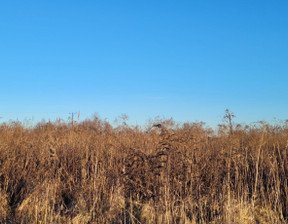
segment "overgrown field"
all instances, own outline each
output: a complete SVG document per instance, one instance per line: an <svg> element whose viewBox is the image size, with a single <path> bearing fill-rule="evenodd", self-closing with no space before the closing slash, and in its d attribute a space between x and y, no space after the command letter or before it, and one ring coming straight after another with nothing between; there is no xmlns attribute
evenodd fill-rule
<svg viewBox="0 0 288 224"><path fill-rule="evenodd" d="M233 125L227 116L227 125L222 125L217 132L205 127L202 123L187 123L183 125L173 125L170 119L145 130L123 124L115 129L108 123L97 118L73 125L61 122L51 123L42 122L33 128L25 128L17 122L0 125L0 223L124 223L226 223L253 224L288 223L288 163L287 159L288 141L288 125L270 125L262 123L247 126Z"/></svg>

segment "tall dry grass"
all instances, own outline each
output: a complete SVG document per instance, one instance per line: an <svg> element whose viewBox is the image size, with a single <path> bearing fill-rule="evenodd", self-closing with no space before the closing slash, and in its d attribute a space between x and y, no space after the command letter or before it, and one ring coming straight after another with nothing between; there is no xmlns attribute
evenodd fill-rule
<svg viewBox="0 0 288 224"><path fill-rule="evenodd" d="M25 128L18 122L0 125L0 223L141 223L228 223L250 224L263 223L288 223L288 186L287 182L288 172L287 154L288 146L288 125L270 125L263 123L247 126L233 125L228 121L227 125L221 125L217 133L199 123L187 123L183 125L176 125L171 121L164 121L150 129L144 131L136 127L130 127L125 124L114 129L110 124L96 117L73 126L64 122L47 123L43 122L32 128Z"/></svg>

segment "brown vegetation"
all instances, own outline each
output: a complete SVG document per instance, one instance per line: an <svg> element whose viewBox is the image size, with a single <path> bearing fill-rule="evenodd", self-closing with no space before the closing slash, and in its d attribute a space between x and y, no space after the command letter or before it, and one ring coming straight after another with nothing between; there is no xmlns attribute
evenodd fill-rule
<svg viewBox="0 0 288 224"><path fill-rule="evenodd" d="M287 182L288 172L287 154L288 146L288 125L270 125L263 123L247 126L233 125L228 110L226 112L227 125L221 125L217 134L200 123L187 123L181 126L169 121L164 121L148 130L144 131L136 127L130 127L125 124L116 128L96 117L73 126L63 122L47 123L43 122L32 128L25 128L17 122L0 125L0 223L136 223L237 223L241 224L272 223L285 223L288 216L288 186Z"/></svg>

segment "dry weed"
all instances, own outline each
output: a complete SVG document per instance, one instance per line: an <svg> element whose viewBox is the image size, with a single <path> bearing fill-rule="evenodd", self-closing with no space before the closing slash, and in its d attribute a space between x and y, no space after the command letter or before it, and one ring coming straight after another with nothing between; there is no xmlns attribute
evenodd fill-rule
<svg viewBox="0 0 288 224"><path fill-rule="evenodd" d="M63 122L47 123L43 122L32 128L25 128L18 122L0 125L0 223L112 223L116 224L141 223L159 224L164 223L185 223L189 224L204 223L241 223L245 224L270 223L287 223L288 213L288 182L288 166L287 147L288 131L287 126L260 124L242 127L241 125L234 126L228 111L226 118L228 122L220 127L217 134L202 123L187 123L181 126L176 124L171 120L161 121L146 130L129 127L126 123L114 129L109 123L96 118L72 125Z"/></svg>

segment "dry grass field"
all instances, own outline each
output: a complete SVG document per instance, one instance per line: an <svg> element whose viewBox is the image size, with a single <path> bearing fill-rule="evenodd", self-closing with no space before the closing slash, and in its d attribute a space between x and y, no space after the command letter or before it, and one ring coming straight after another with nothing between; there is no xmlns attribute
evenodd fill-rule
<svg viewBox="0 0 288 224"><path fill-rule="evenodd" d="M0 223L44 223L113 223L118 224L139 223L171 223L255 224L288 223L288 159L287 155L288 145L288 124L270 125L263 122L247 126L233 125L229 111L225 116L227 123L220 126L217 132L205 127L202 123L188 123L181 125L176 125L170 120L145 130L123 124L116 128L96 117L74 125L63 122L42 122L32 128L26 128L16 122L0 125Z"/></svg>

